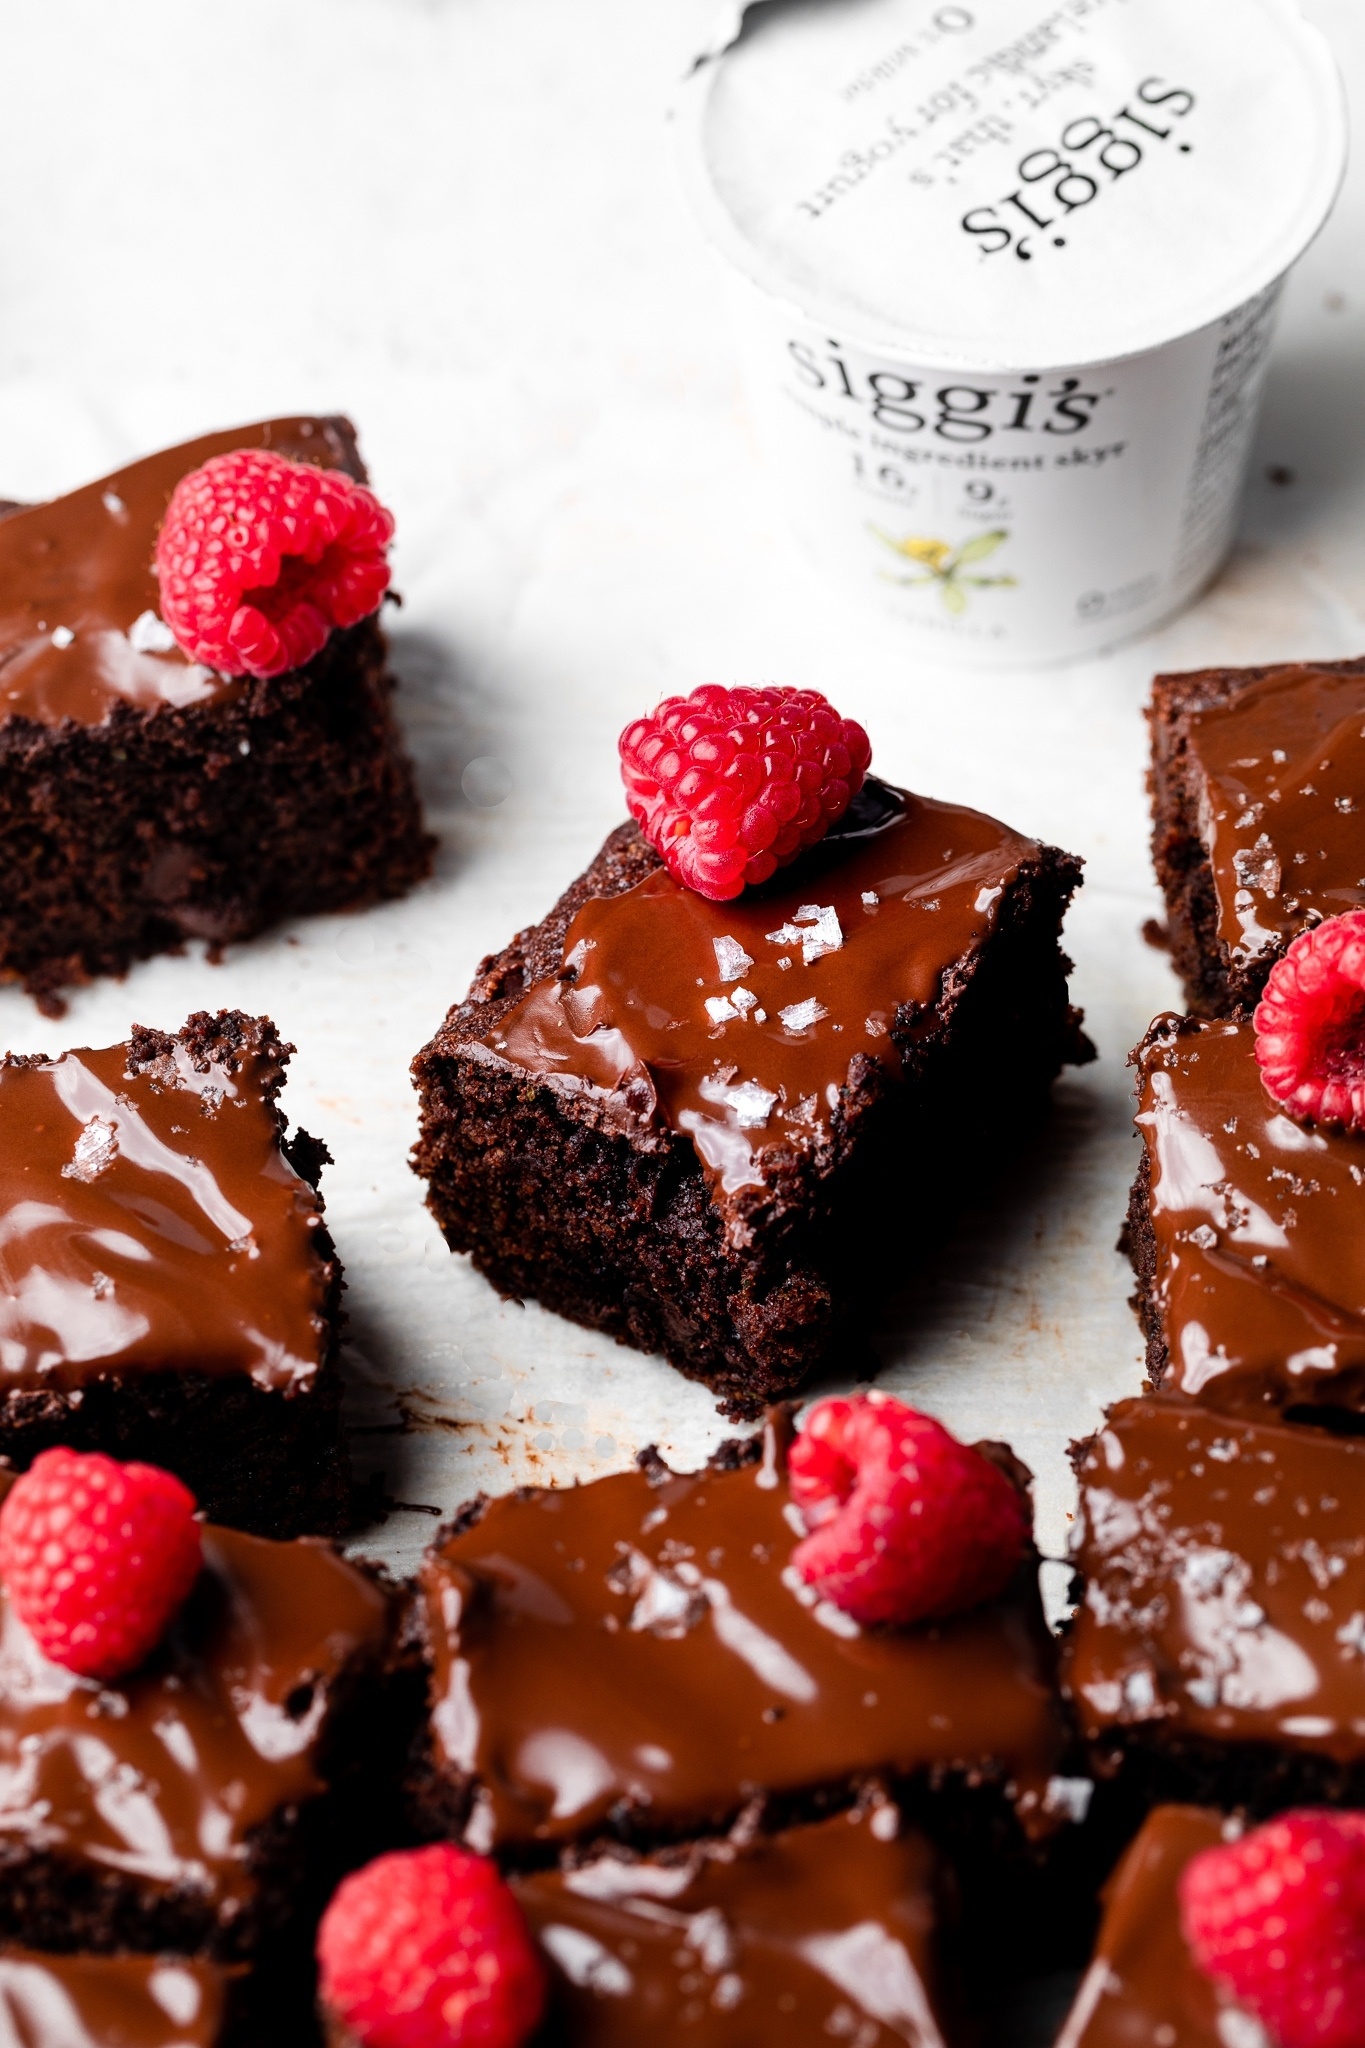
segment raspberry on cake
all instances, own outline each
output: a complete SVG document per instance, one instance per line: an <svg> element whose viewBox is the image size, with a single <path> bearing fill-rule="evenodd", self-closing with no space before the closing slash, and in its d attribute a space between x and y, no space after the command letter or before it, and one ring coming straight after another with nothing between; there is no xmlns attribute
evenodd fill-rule
<svg viewBox="0 0 1365 2048"><path fill-rule="evenodd" d="M1246 1022L1203 1022L1158 1018L1136 1053L1142 1157L1130 1199L1127 1239L1138 1280L1137 1304L1147 1342L1147 1370L1153 1384L1183 1391L1210 1408L1250 1416L1307 1417L1333 1410L1358 1416L1365 1407L1365 1133L1302 1123L1273 1098L1258 1060L1257 1028ZM1293 948L1275 975L1295 972Z"/></svg>
<svg viewBox="0 0 1365 2048"><path fill-rule="evenodd" d="M1365 1788L1365 1439L1304 1427L1252 1423L1211 1413L1178 1396L1154 1395L1117 1404L1096 1436L1076 1449L1081 1511L1073 1550L1080 1604L1063 1651L1063 1684L1084 1735L1109 1768L1122 1761L1135 1799L1201 1799L1260 1813L1293 1803L1361 1803Z"/></svg>
<svg viewBox="0 0 1365 2048"><path fill-rule="evenodd" d="M1365 910L1332 918L1295 939L1271 971L1253 1019L1257 1061L1268 1093L1298 1121L1336 1125L1356 1133L1365 1128Z"/></svg>
<svg viewBox="0 0 1365 2048"><path fill-rule="evenodd" d="M378 610L389 583L387 548L393 532L393 518L365 486L339 471L291 460L272 449L245 449L212 458L177 483L158 536L156 563L162 617L184 653L228 676L270 677L303 665L320 652L333 630L357 625Z"/></svg>
<svg viewBox="0 0 1365 2048"><path fill-rule="evenodd" d="M189 1487L211 1518L275 1535L342 1530L351 1516L351 1483L341 1431L338 1345L341 1281L316 1186L326 1149L301 1131L288 1143L277 1099L290 1053L271 1021L223 1011L195 1015L176 1036L136 1027L129 1044L59 1055L0 1057L0 1454L22 1467L52 1444L102 1451L166 1467Z"/></svg>
<svg viewBox="0 0 1365 2048"><path fill-rule="evenodd" d="M727 689L707 684L684 698L666 699L649 718L638 720L621 735L619 746L628 807L645 838L677 881L714 900L727 900L764 881L825 835L861 788L871 754L867 736L856 722L844 719L815 691Z"/></svg>
<svg viewBox="0 0 1365 2048"><path fill-rule="evenodd" d="M345 1879L324 1914L318 1931L319 1997L324 2014L361 2048L518 2048L536 2028L545 2005L546 1971L515 1898L493 1863L450 1843L387 1854Z"/></svg>
<svg viewBox="0 0 1365 2048"><path fill-rule="evenodd" d="M247 937L288 916L355 907L403 893L429 872L431 848L389 702L394 688L377 611L389 577L383 553L393 523L367 489L353 429L346 419L293 417L217 433L143 460L52 503L16 509L0 520L0 871L0 978L16 979L50 1007L64 984L125 970L135 960L197 936L216 944Z"/></svg>
<svg viewBox="0 0 1365 2048"><path fill-rule="evenodd" d="M702 757L680 773L653 720L629 729L623 742L630 796L678 868L678 848L703 843L681 881L634 824L619 828L546 919L482 965L471 991L414 1061L422 1124L414 1161L443 1234L511 1298L535 1297L560 1313L669 1360L713 1388L731 1413L750 1415L824 1366L846 1368L890 1287L906 1277L906 1245L934 1239L959 1194L1039 1112L1061 1064L1090 1055L1068 996L1058 930L1081 864L972 810L907 794L863 775L861 731L804 692L725 692L727 729L713 731L708 693L694 713L660 708ZM678 802L692 798L729 850L716 894L739 886L739 857L790 861L757 886L720 901L688 884L708 840ZM792 726L774 730L770 758L747 750L741 707L748 695ZM765 803L775 789L796 839L788 846ZM640 793L645 767L669 785L657 808Z"/></svg>
<svg viewBox="0 0 1365 2048"><path fill-rule="evenodd" d="M1307 1809L1283 1814L1238 1839L1204 1848L1186 1865L1179 1882L1182 1930L1191 1954L1204 1973L1265 2024L1279 2048L1358 2048L1365 2022L1365 1813Z"/></svg>
<svg viewBox="0 0 1365 2048"><path fill-rule="evenodd" d="M202 1570L152 1650L130 1675L87 1678L48 1659L20 1617L23 1605L0 1593L0 1939L58 1951L173 1953L221 1961L251 1958L266 1976L285 1970L346 1860L365 1853L403 1735L403 1691L396 1643L402 1603L381 1577L314 1539L277 1543L207 1524L202 1532ZM106 1590L103 1626L119 1620L117 1589ZM48 1545L82 1540L79 1529L48 1531Z"/></svg>
<svg viewBox="0 0 1365 2048"><path fill-rule="evenodd" d="M1027 1503L1011 1475L979 1449L959 1443L942 1425L888 1397L875 1394L818 1403L790 1448L790 1492L809 1530L792 1554L792 1567L801 1581L865 1626L904 1625L968 1610L1000 1595L1017 1573L1031 1538Z"/></svg>
<svg viewBox="0 0 1365 2048"><path fill-rule="evenodd" d="M1192 1011L1203 1016L1248 1015L1260 995L1271 967L1294 936L1320 919L1365 906L1365 660L1158 675L1148 715L1152 747L1153 859L1167 905L1173 959Z"/></svg>
<svg viewBox="0 0 1365 2048"><path fill-rule="evenodd" d="M9 2048L260 2048L266 2037L258 2016L249 2011L240 1972L200 1961L166 1957L56 1955L11 1948L0 1955L0 2040Z"/></svg>
<svg viewBox="0 0 1365 2048"><path fill-rule="evenodd" d="M476 1848L521 1855L606 1836L646 1845L724 1827L757 1798L772 1822L826 1811L873 1778L926 1795L926 1787L951 1785L1007 1838L1049 1830L1065 1737L1053 1692L1053 1644L1043 1621L1031 1544L997 1596L929 1624L866 1629L802 1578L790 1562L803 1523L788 1472L785 1417L776 1415L759 1436L725 1447L703 1471L678 1475L647 1454L639 1470L565 1490L531 1489L471 1504L428 1553L420 1571L420 1616L432 1672L426 1752L413 1776L413 1809L424 1834L462 1837ZM979 1447L1025 1495L1027 1477L1001 1446Z"/></svg>
<svg viewBox="0 0 1365 2048"><path fill-rule="evenodd" d="M113 1460L102 1454L53 1449L40 1453L31 1470L14 1481L0 1507L0 1576L13 1610L48 1659L85 1678L116 1679L136 1669L159 1641L201 1574L202 1547L194 1497L170 1474L154 1466Z"/></svg>
<svg viewBox="0 0 1365 2048"><path fill-rule="evenodd" d="M1164 2043L1170 2048L1271 2048L1257 2023L1201 1968L1182 1932L1179 1887L1193 1860L1240 1834L1242 1824L1209 1807L1170 1804L1157 1807L1146 1819L1104 1890L1104 1914L1090 1962L1055 2048L1135 2048Z"/></svg>

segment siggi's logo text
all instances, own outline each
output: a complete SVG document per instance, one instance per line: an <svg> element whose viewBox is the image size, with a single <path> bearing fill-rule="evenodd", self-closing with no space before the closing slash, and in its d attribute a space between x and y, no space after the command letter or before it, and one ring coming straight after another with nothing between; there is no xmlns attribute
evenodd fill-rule
<svg viewBox="0 0 1365 2048"><path fill-rule="evenodd" d="M1040 434L1057 437L1077 435L1090 426L1106 392L1081 389L1082 379L1071 375L1048 382L1039 374L1027 373L998 386L979 382L937 382L880 369L866 372L850 369L836 343L830 342L823 357L812 344L791 339L786 346L806 389L824 391L842 402L859 406L882 431L907 438L927 434L957 444L979 444L999 434Z"/></svg>

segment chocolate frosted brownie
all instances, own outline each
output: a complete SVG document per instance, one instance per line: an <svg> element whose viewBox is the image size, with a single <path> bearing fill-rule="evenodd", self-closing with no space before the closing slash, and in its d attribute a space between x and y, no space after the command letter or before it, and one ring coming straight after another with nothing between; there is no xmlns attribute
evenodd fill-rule
<svg viewBox="0 0 1365 2048"><path fill-rule="evenodd" d="M1168 2048L1236 2048L1265 2039L1254 2021L1235 2007L1195 1963L1181 1931L1177 1886L1184 1868L1195 1855L1236 1835L1238 1827L1212 1808L1164 1804L1151 1813L1106 1888L1104 1916L1093 1957L1057 2043L1057 2048L1136 2048L1136 2044L1168 2044Z"/></svg>
<svg viewBox="0 0 1365 2048"><path fill-rule="evenodd" d="M513 1879L513 1889L551 1969L551 2009L536 2044L578 2043L578 2048L634 2048L643 2041L741 2048L760 2040L780 2040L792 2048L827 2048L831 2040L857 2041L859 2048L940 2048L962 2031L944 1983L939 1858L923 1833L899 1826L894 1807L879 1805L741 1847L706 1843L667 1860L633 1861L611 1858Z"/></svg>
<svg viewBox="0 0 1365 2048"><path fill-rule="evenodd" d="M1247 1014L1259 996L1271 967L1294 935L1319 919L1365 905L1365 660L1160 675L1155 680L1148 715L1152 745L1153 858L1167 904L1173 956L1192 1012L1208 1016Z"/></svg>
<svg viewBox="0 0 1365 2048"><path fill-rule="evenodd" d="M632 824L619 828L546 919L482 966L472 989L413 1064L423 1111L415 1163L442 1231L508 1296L527 1297L669 1360L713 1388L731 1413L755 1415L769 1398L850 1357L920 1232L936 1231L960 1186L985 1170L977 1139L988 1132L992 1150L1036 1115L1062 1062L1090 1053L1069 1003L1058 930L1081 864L978 813L869 782L827 837L768 882L731 901L713 902L676 882Z"/></svg>
<svg viewBox="0 0 1365 2048"><path fill-rule="evenodd" d="M1362 1802L1365 1785L1365 1441L1309 1428L1250 1423L1207 1412L1180 1397L1152 1396L1117 1404L1103 1429L1077 1451L1082 1511L1074 1551L1081 1603L1065 1646L1062 1679L1086 1737L1113 1761L1124 1760L1140 1797L1196 1798L1262 1812L1297 1803Z"/></svg>
<svg viewBox="0 0 1365 2048"><path fill-rule="evenodd" d="M350 1479L340 1428L337 1350L341 1279L316 1186L326 1149L300 1131L288 1146L277 1099L290 1052L268 1019L197 1013L175 1037L139 1027L127 1046L0 1059L0 1453L20 1466L55 1442L163 1465L184 1479L210 1517L275 1535L338 1530L350 1514Z"/></svg>
<svg viewBox="0 0 1365 2048"><path fill-rule="evenodd" d="M261 2036L245 2014L238 1974L206 1963L175 1958L56 1956L21 1949L0 1954L0 2041L7 2048L246 2048Z"/></svg>
<svg viewBox="0 0 1365 2048"><path fill-rule="evenodd" d="M378 1578L314 1539L282 1544L211 1526L203 1532L204 1569L189 1600L148 1662L127 1679L100 1684L46 1660L0 1592L0 1937L61 1951L172 1951L220 1960L254 1957L271 1969L288 1960L292 1935L306 1953L306 1926L340 1867L369 1848L370 1784L394 1742L391 1669L398 1603Z"/></svg>
<svg viewBox="0 0 1365 2048"><path fill-rule="evenodd" d="M1137 1303L1148 1345L1148 1373L1154 1384L1184 1391L1211 1409L1247 1415L1331 1419L1334 1412L1358 1418L1365 1407L1365 1135L1331 1128L1306 1128L1279 1108L1263 1087L1250 1023L1184 1021L1159 1018L1136 1053L1144 1153L1130 1200L1128 1242L1139 1282Z"/></svg>
<svg viewBox="0 0 1365 2048"><path fill-rule="evenodd" d="M183 654L160 618L153 560L158 528L176 483L210 458L238 448L262 448L364 479L353 428L344 418L291 418L211 435L140 461L53 503L23 508L0 520L0 865L7 879L0 906L0 972L50 1003L62 984L126 970L133 960L197 936L218 943L247 937L283 917L356 906L402 893L428 872L431 850L393 716L385 639L374 616L336 633L306 666L264 680L220 675Z"/></svg>
<svg viewBox="0 0 1365 2048"><path fill-rule="evenodd" d="M876 1779L921 1802L929 1786L971 1784L1011 1834L1015 1815L1036 1834L1048 1830L1066 1735L1053 1691L1054 1647L1042 1615L1032 1551L1000 1598L942 1621L868 1631L802 1584L788 1565L800 1524L788 1484L781 1419L747 1444L728 1447L702 1472L675 1475L660 1463L567 1490L529 1489L473 1504L429 1551L420 1573L420 1610L433 1674L427 1753L412 1790L419 1827L525 1860L569 1843L611 1837L644 1845L724 1827L757 1801L768 1824L812 1816L850 1802L859 1786ZM1022 1470L997 1446L992 1453L1022 1485Z"/></svg>

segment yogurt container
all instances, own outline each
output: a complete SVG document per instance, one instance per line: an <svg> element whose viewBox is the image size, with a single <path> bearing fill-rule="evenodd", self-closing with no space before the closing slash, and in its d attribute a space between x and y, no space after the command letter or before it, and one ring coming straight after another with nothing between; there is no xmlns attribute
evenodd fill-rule
<svg viewBox="0 0 1365 2048"><path fill-rule="evenodd" d="M1325 42L1288 0L758 0L732 11L684 85L677 113L685 186L710 238L732 265L753 407L788 510L814 558L869 603L890 607L919 645L952 660L1005 666L1073 659L1153 627L1188 602L1217 570L1232 543L1283 277L1326 219L1345 170L1346 120L1341 81Z"/></svg>

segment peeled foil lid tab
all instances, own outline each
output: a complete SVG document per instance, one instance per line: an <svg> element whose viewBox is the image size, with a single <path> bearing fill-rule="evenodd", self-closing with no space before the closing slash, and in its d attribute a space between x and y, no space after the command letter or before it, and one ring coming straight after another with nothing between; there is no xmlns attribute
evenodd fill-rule
<svg viewBox="0 0 1365 2048"><path fill-rule="evenodd" d="M684 86L679 111L684 179L711 238L743 273L836 336L930 364L1003 371L1111 360L1150 349L1207 325L1251 299L1285 273L1325 220L1345 172L1346 118L1341 81L1325 41L1286 0L974 0L759 0L731 8Z"/></svg>

